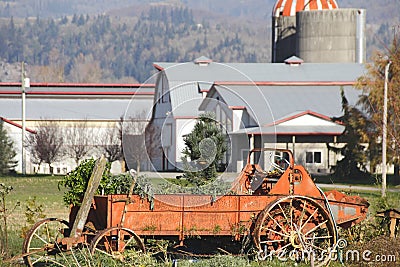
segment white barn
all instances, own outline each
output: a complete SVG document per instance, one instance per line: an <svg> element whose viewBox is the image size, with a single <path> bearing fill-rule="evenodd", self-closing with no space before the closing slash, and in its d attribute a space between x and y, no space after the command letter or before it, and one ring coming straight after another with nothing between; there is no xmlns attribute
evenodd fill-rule
<svg viewBox="0 0 400 267"><path fill-rule="evenodd" d="M365 70L363 64L355 63L305 63L297 57L291 57L283 63L216 63L204 56L188 63L154 63L155 67L158 71L155 88L155 97L151 123L159 128L161 135L161 157L153 158L152 162L156 170L179 170L182 164L183 136L191 131L200 112L213 111L216 115L217 119L229 135L231 149L225 160L229 171L240 171L243 165L243 161L249 149L256 147L272 146L293 149L296 161L305 165L312 172L326 173L336 163L337 155L327 149L327 144L340 146L338 137L344 132L344 126L331 121L332 117L342 116L342 110L340 90L343 89L350 104L355 104L361 92L353 88L357 78L363 75Z"/></svg>
<svg viewBox="0 0 400 267"><path fill-rule="evenodd" d="M100 136L110 128L115 128L121 116L134 117L139 113L143 117L141 123L147 123L149 119L154 96L154 84L86 84L64 83L31 83L30 87L26 89L26 119L27 135L34 134L34 131L42 121L58 121L61 127L67 128L74 124L87 122L85 126L90 128L93 135L89 144L94 147L100 144ZM22 168L21 142L22 122L22 112L21 83L0 83L0 115L6 122L8 131L14 142L17 155L18 164L16 171L21 172ZM53 174L65 174L77 166L73 159L65 157L52 165ZM51 173L48 164L34 165L28 153L26 163L26 173ZM89 156L98 156L97 151L93 150ZM119 167L117 165L114 170L118 172Z"/></svg>

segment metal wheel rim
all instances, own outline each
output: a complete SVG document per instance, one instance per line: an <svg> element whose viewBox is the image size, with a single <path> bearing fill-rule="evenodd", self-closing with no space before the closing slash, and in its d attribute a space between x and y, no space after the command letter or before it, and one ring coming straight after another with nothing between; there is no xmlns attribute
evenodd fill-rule
<svg viewBox="0 0 400 267"><path fill-rule="evenodd" d="M145 251L145 247L142 241L139 237L135 232L128 228L112 227L113 228L108 228L99 232L93 239L90 246L90 251L92 255L99 253L113 258L114 259L123 260L124 258L123 253L126 251L131 249L136 250Z"/></svg>
<svg viewBox="0 0 400 267"><path fill-rule="evenodd" d="M63 255L58 253L61 252L61 248L57 242L57 238L64 237L64 230L69 228L67 221L61 219L53 218L49 218L38 222L29 230L24 240L23 247L23 254L29 253L29 255L25 256L24 259L25 264L32 267L40 263L42 266L48 264L54 266L66 266L57 259L63 259Z"/></svg>
<svg viewBox="0 0 400 267"><path fill-rule="evenodd" d="M333 219L322 205L310 198L303 196L289 196L274 201L267 206L260 214L255 224L253 235L253 241L261 257L273 256L278 257L286 256L292 253L292 257L308 262L314 261L314 266L324 266L329 263L332 255L329 252L335 247L337 234ZM326 250L325 254L321 253Z"/></svg>

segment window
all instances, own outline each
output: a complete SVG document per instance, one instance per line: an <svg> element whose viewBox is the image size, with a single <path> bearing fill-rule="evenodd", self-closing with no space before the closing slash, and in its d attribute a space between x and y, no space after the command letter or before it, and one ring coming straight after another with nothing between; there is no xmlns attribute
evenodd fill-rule
<svg viewBox="0 0 400 267"><path fill-rule="evenodd" d="M306 152L306 163L313 163L313 152Z"/></svg>
<svg viewBox="0 0 400 267"><path fill-rule="evenodd" d="M306 163L322 163L322 153L320 152L306 152Z"/></svg>
<svg viewBox="0 0 400 267"><path fill-rule="evenodd" d="M321 152L314 152L314 163L321 163L322 162L321 159Z"/></svg>

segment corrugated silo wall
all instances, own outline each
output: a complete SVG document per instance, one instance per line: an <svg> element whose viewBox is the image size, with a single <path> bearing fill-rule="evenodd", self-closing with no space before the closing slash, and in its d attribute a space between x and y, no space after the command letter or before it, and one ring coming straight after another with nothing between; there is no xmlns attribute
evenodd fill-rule
<svg viewBox="0 0 400 267"><path fill-rule="evenodd" d="M286 59L294 55L296 51L296 16L281 16L279 17L273 17L272 20L272 56L271 61L274 63L282 63Z"/></svg>
<svg viewBox="0 0 400 267"><path fill-rule="evenodd" d="M365 10L353 9L338 9L336 10L306 11L297 12L296 17L297 31L296 44L296 54L306 62L326 63L339 62L356 62L360 63L365 62Z"/></svg>

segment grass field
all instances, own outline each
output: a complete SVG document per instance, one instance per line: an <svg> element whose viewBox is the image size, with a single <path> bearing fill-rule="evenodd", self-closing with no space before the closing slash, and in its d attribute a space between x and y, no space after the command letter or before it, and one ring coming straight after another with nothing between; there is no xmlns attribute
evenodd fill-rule
<svg viewBox="0 0 400 267"><path fill-rule="evenodd" d="M6 197L6 204L10 214L7 218L9 236L9 242L8 257L16 255L20 253L22 249L22 229L29 226L25 212L29 201L35 198L36 202L34 206L42 206L45 218L54 217L68 220L68 216L69 210L63 202L63 197L64 189L58 190L58 183L61 177L57 176L30 176L26 177L14 176L7 177L0 177L0 182L13 187L13 190ZM177 261L176 266L295 266L287 263L278 261L266 262L253 261L245 257L236 257L228 255L205 259L187 260L181 260ZM354 191L350 192L352 195L357 194L366 198L371 203L370 212L370 219L381 206L380 192L362 191ZM154 259L147 255L141 255L140 260L138 264L144 266L171 266L173 262L170 258L163 262L159 263ZM392 207L400 207L400 193L388 193L386 204ZM70 266L102 266L100 265L91 264L81 265L73 264ZM8 265L0 265L3 266L19 266L18 261ZM335 262L329 266L344 266L337 262ZM392 246L394 243L383 243L383 246ZM113 262L112 266L125 266ZM33 218L37 221L41 218ZM397 240L395 244L400 244ZM300 264L298 266L308 266ZM371 231L369 229L364 231Z"/></svg>
<svg viewBox="0 0 400 267"><path fill-rule="evenodd" d="M370 175L367 177L359 177L343 178L339 178L335 177L332 175L325 175L321 176L313 175L313 177L316 183L336 184L359 185L374 186L378 187L381 185L381 181L382 181L381 175ZM400 177L398 177L391 175L387 175L387 184L388 188L400 187Z"/></svg>
<svg viewBox="0 0 400 267"><path fill-rule="evenodd" d="M2 183L13 188L10 193L6 196L6 206L8 210L7 224L9 243L9 251L10 255L15 255L21 253L23 240L23 229L31 226L27 221L25 214L28 205L32 208L42 206L43 210L43 215L46 217L53 217L65 219L68 219L69 209L64 204L62 200L63 195L63 191L58 190L58 182L61 177L55 176L29 176L25 177L15 176L10 176L6 177L0 177L0 183ZM35 205L29 205L27 201L31 201L35 199ZM40 218L32 218L36 221L40 220Z"/></svg>
<svg viewBox="0 0 400 267"><path fill-rule="evenodd" d="M1 177L0 182L13 187L13 189L7 197L6 205L10 208L19 202L20 204L15 210L10 218L11 225L16 226L21 226L22 220L24 216L25 208L29 199L36 198L37 205L43 205L45 217L57 217L67 219L69 209L62 201L64 190L63 188L58 189L58 183L61 177L55 176L40 176L22 177L16 176L14 177Z"/></svg>

